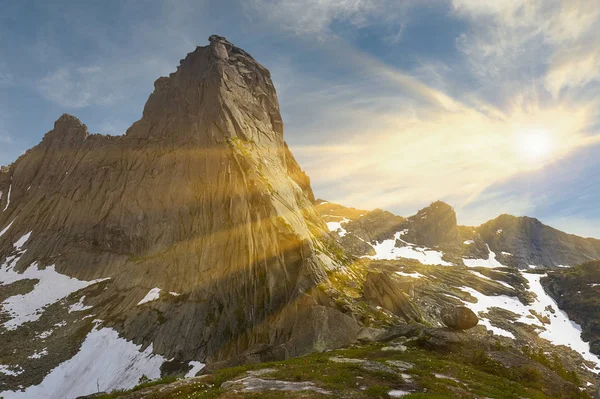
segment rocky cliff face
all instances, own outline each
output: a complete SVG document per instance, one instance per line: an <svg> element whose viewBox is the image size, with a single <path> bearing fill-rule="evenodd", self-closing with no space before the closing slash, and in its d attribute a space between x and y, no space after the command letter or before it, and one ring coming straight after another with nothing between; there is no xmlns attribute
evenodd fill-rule
<svg viewBox="0 0 600 399"><path fill-rule="evenodd" d="M405 240L416 244L431 248L442 246L456 246L460 244L460 239L455 210L449 205L441 201L436 201L429 206L418 211L417 214L408 218L407 232L402 236Z"/></svg>
<svg viewBox="0 0 600 399"><path fill-rule="evenodd" d="M305 308L322 306L317 300L304 299L327 279L326 269L335 267L321 238L327 237L327 227L314 209L310 181L297 164L283 139L283 127L276 94L268 71L245 52L223 38L212 35L209 46L197 48L183 60L175 73L157 80L140 119L121 138L88 134L86 127L74 116L62 115L41 142L0 173L0 257L3 273L0 283L7 283L9 273L55 272L85 282L102 279L86 290L71 293L59 304L47 303L40 316L11 330L6 325L0 327L4 342L12 341L12 347L0 348L1 363L28 364L28 352L20 356L9 353L26 330L33 337L62 320L43 311L54 305L57 314L79 302L89 319L73 320L68 327L58 327L73 344L65 353L73 352L91 328L91 315L104 327L116 329L122 337L165 357L180 360L218 361L261 348L270 348L274 357L286 357L286 342L292 337L296 325L302 324L299 298ZM47 361L35 373L27 369L3 385L0 390L39 381L57 362ZM32 278L29 287L0 286L4 298L11 298L11 293L34 294L42 283ZM3 318L9 321L19 316L4 313ZM48 346L44 342L30 352Z"/></svg>
<svg viewBox="0 0 600 399"><path fill-rule="evenodd" d="M582 338L589 343L591 352L600 355L600 302L599 298L600 290L600 262L593 261L571 268L549 272L547 277L543 278L541 282L546 290L553 298L561 309L568 313L570 319L582 326Z"/></svg>
<svg viewBox="0 0 600 399"><path fill-rule="evenodd" d="M502 215L478 227L478 231L483 240L488 243L491 249L497 253L505 252L511 254L511 264L521 268L525 268L531 265L541 267L572 266L595 259L600 259L600 240L589 238L585 238L565 233L545 225L536 219L527 217L516 217L509 215Z"/></svg>

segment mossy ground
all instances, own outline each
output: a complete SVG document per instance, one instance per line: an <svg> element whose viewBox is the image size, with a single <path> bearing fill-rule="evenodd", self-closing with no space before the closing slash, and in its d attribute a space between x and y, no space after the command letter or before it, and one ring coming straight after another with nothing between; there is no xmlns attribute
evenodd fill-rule
<svg viewBox="0 0 600 399"><path fill-rule="evenodd" d="M341 397L358 398L388 398L389 390L400 389L415 392L402 397L407 399L428 398L528 398L532 399L553 398L590 398L574 386L561 392L549 392L538 364L509 368L494 360L485 351L473 349L443 353L419 347L414 343L406 352L384 351L379 343L352 348L314 354L285 361L241 366L219 370L213 374L186 381L179 381L174 389L155 389L158 384L169 383L173 380L151 382L128 392L116 392L99 397L103 399L124 397L137 398L135 392L144 393L143 397L148 399L221 398L335 398ZM259 378L281 380L294 382L309 381L332 394L323 394L310 391L296 392L267 391L263 392L242 392L222 389L222 383L244 377L248 371L268 368L275 370ZM335 356L372 361L393 368L388 361L398 360L415 364L410 370L392 373L365 369L361 365L331 362L330 358ZM150 383L156 387L148 389Z"/></svg>

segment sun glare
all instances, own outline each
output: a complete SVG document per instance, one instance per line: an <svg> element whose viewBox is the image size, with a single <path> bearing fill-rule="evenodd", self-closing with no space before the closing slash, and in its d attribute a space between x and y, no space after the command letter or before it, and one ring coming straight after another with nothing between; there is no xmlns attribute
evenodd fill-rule
<svg viewBox="0 0 600 399"><path fill-rule="evenodd" d="M518 137L517 149L520 154L529 161L542 161L548 159L554 149L553 139L550 133L546 130L532 130L530 131L522 132Z"/></svg>

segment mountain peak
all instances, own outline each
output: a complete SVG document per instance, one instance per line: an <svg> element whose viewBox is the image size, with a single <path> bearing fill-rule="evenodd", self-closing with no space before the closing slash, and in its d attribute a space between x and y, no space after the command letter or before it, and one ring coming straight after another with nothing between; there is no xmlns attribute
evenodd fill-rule
<svg viewBox="0 0 600 399"><path fill-rule="evenodd" d="M409 218L410 230L406 238L411 239L416 243L430 247L434 247L447 244L456 244L459 239L456 214L453 208L445 202L439 201L435 201L428 206L420 210L414 215Z"/></svg>
<svg viewBox="0 0 600 399"><path fill-rule="evenodd" d="M74 116L64 113L55 121L53 130L52 130L45 135L42 143L55 146L66 147L73 145L75 143L83 141L88 135L88 131L87 126Z"/></svg>
<svg viewBox="0 0 600 399"><path fill-rule="evenodd" d="M171 140L194 141L201 145L237 138L247 141L258 142L264 138L280 147L283 145L283 127L276 92L267 69L254 60L248 53L234 45L221 36L214 35L209 38L210 45L197 48L183 59L175 72L166 77L158 78L154 84L155 90L150 96L144 108L142 119L134 124L127 134L142 138L167 138ZM248 119L255 121L259 128L255 130L244 128Z"/></svg>

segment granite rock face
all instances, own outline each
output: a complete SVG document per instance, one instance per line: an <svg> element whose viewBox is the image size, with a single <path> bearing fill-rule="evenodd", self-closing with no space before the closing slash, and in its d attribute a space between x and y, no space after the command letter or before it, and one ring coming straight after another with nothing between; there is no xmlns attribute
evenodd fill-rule
<svg viewBox="0 0 600 399"><path fill-rule="evenodd" d="M14 252L14 244L22 235L32 232L14 269L20 273L36 262L41 268L54 264L58 272L83 280L110 278L101 289L87 294L84 302L105 325L116 329L123 337L145 347L152 344L155 353L180 360L220 361L264 345L274 346L286 343L295 333L295 318L305 313L296 300L327 279L325 268L335 266L321 240L328 238L327 227L313 207L314 196L309 181L285 143L276 92L267 69L242 50L220 36L210 36L210 45L198 48L183 59L176 72L158 79L141 116L120 138L88 133L86 126L73 116L63 114L39 144L0 172L0 230L7 229L0 239L0 265ZM161 289L157 300L137 305L154 288ZM344 315L332 309L323 311L331 321ZM305 350L312 344L304 341Z"/></svg>
<svg viewBox="0 0 600 399"><path fill-rule="evenodd" d="M487 222L478 228L478 232L484 241L488 243L491 250L497 253L505 252L511 254L506 261L511 266L526 268L530 265L551 267L566 266L572 266L595 259L600 259L600 239L586 238L566 233L545 225L535 218L525 217L517 217L509 215L502 215L497 218Z"/></svg>

